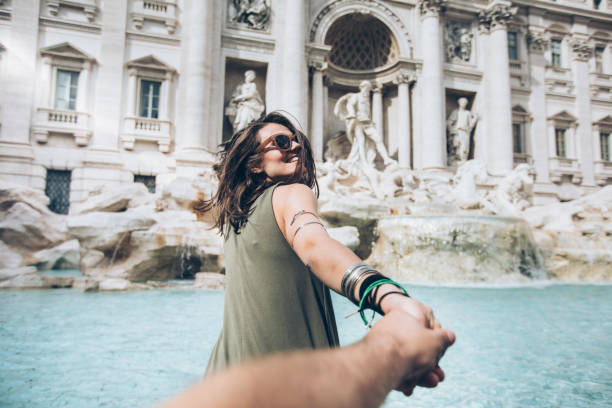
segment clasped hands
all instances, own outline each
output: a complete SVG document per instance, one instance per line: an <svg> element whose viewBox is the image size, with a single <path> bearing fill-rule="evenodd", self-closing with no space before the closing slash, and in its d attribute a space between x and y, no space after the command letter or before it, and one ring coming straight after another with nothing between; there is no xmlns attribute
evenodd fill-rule
<svg viewBox="0 0 612 408"><path fill-rule="evenodd" d="M455 342L455 334L450 330L442 328L440 323L435 317L431 308L415 299L398 294L391 294L383 299L380 306L386 316L393 316L393 319L383 319L373 327L372 331L383 329L389 331L388 335L395 339L400 350L408 347L408 352L414 354L409 356L413 370L400 381L395 389L402 392L407 396L411 395L416 386L432 388L438 385L438 383L444 380L445 373L437 364L447 348ZM418 331L418 342L414 345L414 337L408 337L406 333L411 330ZM392 325L392 321L399 325L395 328L385 328ZM397 327L406 328L398 331Z"/></svg>

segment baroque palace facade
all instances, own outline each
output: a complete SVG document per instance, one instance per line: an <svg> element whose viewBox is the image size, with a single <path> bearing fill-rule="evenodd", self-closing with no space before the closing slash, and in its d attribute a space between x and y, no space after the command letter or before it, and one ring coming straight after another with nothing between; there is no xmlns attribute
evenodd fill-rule
<svg viewBox="0 0 612 408"><path fill-rule="evenodd" d="M0 0L0 179L44 190L55 200L55 211L67 212L70 203L81 202L93 188L143 181L149 188L177 176L193 177L211 166L217 145L233 131L228 115L228 105L249 69L266 111L281 109L291 113L310 136L317 160L324 160L327 143L343 132L345 123L334 114L334 105L345 93L356 92L364 79L372 83L371 116L390 155L403 167L419 172L452 173L457 165L451 160L449 122L462 97L476 122L470 130L469 157L484 162L491 175L503 175L520 163L529 163L534 170L536 201L565 200L612 182L612 0L473 0L201 0Z"/></svg>

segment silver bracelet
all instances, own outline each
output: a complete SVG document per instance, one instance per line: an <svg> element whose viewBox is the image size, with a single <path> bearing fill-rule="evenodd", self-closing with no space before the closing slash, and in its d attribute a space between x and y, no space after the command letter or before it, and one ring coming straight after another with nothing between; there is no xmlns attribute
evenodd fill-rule
<svg viewBox="0 0 612 408"><path fill-rule="evenodd" d="M378 273L378 271L372 267L367 264L363 263L359 263L349 267L345 273L341 282L341 290L344 296L356 304L360 303L355 296L355 289L360 281L368 275L372 273Z"/></svg>

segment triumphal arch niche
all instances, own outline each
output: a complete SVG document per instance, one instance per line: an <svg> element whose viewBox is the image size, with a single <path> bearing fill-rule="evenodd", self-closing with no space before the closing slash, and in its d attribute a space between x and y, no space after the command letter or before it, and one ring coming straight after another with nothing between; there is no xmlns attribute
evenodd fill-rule
<svg viewBox="0 0 612 408"><path fill-rule="evenodd" d="M419 62L413 59L413 45L407 27L391 9L377 2L349 1L332 2L319 11L312 24L310 33L309 58L312 79L311 98L311 132L316 158L333 160L348 156L351 152L350 128L357 125L351 121L351 114L359 115L358 103L364 102L366 95L371 125L367 131L377 135L369 137L375 147L374 136L382 143L371 150L376 152L375 162L379 168L387 163L390 157L406 167L411 167L413 123L411 106L416 79L421 67Z"/></svg>

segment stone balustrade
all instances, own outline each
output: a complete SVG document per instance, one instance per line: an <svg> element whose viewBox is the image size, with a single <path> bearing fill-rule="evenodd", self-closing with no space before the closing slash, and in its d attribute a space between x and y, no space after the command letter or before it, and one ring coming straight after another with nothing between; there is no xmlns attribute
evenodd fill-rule
<svg viewBox="0 0 612 408"><path fill-rule="evenodd" d="M137 140L153 142L157 142L159 147L159 151L163 153L169 152L171 140L172 121L137 117L126 117L124 121L124 131L121 136L121 140L123 147L127 150L133 150L135 141Z"/></svg>
<svg viewBox="0 0 612 408"><path fill-rule="evenodd" d="M533 165L533 159L531 155L530 154L520 153L514 153L513 155L514 167L515 167L520 164L526 164Z"/></svg>
<svg viewBox="0 0 612 408"><path fill-rule="evenodd" d="M32 130L35 140L39 143L46 143L48 140L49 133L55 133L70 134L74 136L77 145L82 146L87 145L92 134L90 119L90 114L85 112L47 108L38 108L36 114L34 123Z"/></svg>
<svg viewBox="0 0 612 408"><path fill-rule="evenodd" d="M556 182L561 182L564 176L571 176L572 183L579 184L582 180L582 172L580 164L578 160L574 158L552 157L549 160L549 172L551 181Z"/></svg>
<svg viewBox="0 0 612 408"><path fill-rule="evenodd" d="M608 161L594 161L595 169L595 180L598 185L603 186L612 181L612 162Z"/></svg>
<svg viewBox="0 0 612 408"><path fill-rule="evenodd" d="M133 10L131 14L131 18L134 28L138 30L142 30L145 20L149 20L163 23L166 27L168 34L174 34L177 26L176 5L173 1L153 0L135 0L133 6Z"/></svg>

